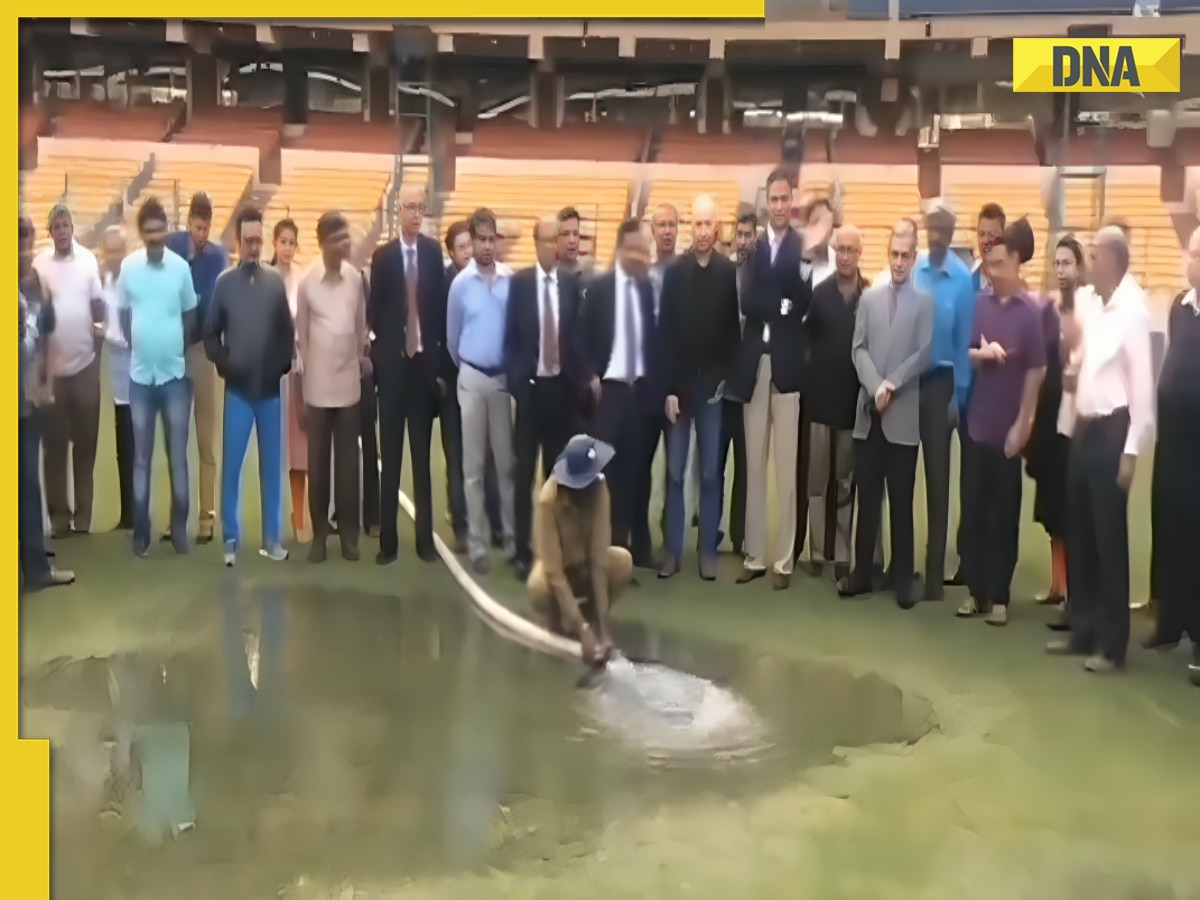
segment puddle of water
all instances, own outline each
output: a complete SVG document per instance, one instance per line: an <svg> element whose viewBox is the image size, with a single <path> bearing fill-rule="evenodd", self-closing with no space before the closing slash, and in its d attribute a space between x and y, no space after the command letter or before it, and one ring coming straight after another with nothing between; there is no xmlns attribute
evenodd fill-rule
<svg viewBox="0 0 1200 900"><path fill-rule="evenodd" d="M878 676L857 677L837 665L788 663L667 635L624 628L619 641L631 659L655 660L727 686L755 706L770 728L775 751L751 767L654 766L617 734L598 729L588 707L596 694L578 686L578 671L493 636L454 599L404 599L262 589L230 592L217 605L209 601L177 652L53 662L22 674L22 736L51 738L54 895L65 897L262 897L299 877L405 879L480 867L585 855L605 822L712 793L737 798L796 779L807 766L829 761L836 747L918 739L930 726L929 708Z"/></svg>

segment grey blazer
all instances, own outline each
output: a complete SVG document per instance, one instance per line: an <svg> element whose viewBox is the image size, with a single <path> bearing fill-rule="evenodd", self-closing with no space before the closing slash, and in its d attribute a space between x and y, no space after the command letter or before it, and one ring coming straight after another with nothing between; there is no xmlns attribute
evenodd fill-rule
<svg viewBox="0 0 1200 900"><path fill-rule="evenodd" d="M861 384L854 433L854 438L865 439L869 434L875 394L884 380L890 382L895 388L891 403L882 417L883 434L890 444L917 446L920 440L919 415L919 378L928 366L933 326L933 301L930 293L912 288L911 281L900 288L895 321L890 318L890 284L871 287L862 295L857 313L852 348L852 357Z"/></svg>

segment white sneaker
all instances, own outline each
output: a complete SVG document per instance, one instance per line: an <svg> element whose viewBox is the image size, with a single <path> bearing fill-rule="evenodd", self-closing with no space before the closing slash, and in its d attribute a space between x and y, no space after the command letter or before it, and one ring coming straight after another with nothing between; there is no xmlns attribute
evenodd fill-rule
<svg viewBox="0 0 1200 900"><path fill-rule="evenodd" d="M287 550L280 543L275 543L267 547L261 548L259 552L261 556L279 562L287 560L289 555Z"/></svg>
<svg viewBox="0 0 1200 900"><path fill-rule="evenodd" d="M1000 627L1007 625L1008 621L1008 605L993 604L990 611L986 617L985 622L990 625Z"/></svg>
<svg viewBox="0 0 1200 900"><path fill-rule="evenodd" d="M225 566L230 568L234 567L236 560L237 545L235 541L224 541L224 562Z"/></svg>

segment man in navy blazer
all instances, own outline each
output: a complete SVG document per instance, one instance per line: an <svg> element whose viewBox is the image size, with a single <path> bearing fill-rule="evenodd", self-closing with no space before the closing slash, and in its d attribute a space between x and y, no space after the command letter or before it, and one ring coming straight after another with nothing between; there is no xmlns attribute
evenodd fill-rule
<svg viewBox="0 0 1200 900"><path fill-rule="evenodd" d="M592 432L595 437L613 446L617 453L605 472L611 498L612 539L614 544L630 550L635 472L641 449L643 423L656 404L656 327L653 306L653 290L649 280L650 244L636 220L627 220L618 227L616 260L612 269L596 277L584 292L578 324L582 367L596 405Z"/></svg>
<svg viewBox="0 0 1200 900"><path fill-rule="evenodd" d="M445 346L447 285L440 243L420 233L426 210L426 193L423 184L403 184L400 193L401 236L379 247L373 255L367 313L369 330L375 335L370 354L378 388L381 460L380 497L381 525L378 565L394 562L398 554L398 495L406 427L412 459L414 504L416 509L416 552L426 562L436 557L433 541L430 454L432 428L452 365Z"/></svg>
<svg viewBox="0 0 1200 900"><path fill-rule="evenodd" d="M517 548L514 569L518 579L525 581L532 565L531 533L534 480L539 450L543 466L538 485L547 477L570 438L584 429L583 407L588 386L578 350L578 313L581 295L577 276L557 262L564 257L562 220L551 215L538 223L533 230L538 263L514 274L506 313L505 362L508 387L516 402L514 496L514 509Z"/></svg>

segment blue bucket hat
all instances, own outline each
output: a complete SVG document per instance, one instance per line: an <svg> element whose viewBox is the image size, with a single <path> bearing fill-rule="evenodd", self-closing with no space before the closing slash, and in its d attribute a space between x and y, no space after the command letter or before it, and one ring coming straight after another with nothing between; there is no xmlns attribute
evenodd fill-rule
<svg viewBox="0 0 1200 900"><path fill-rule="evenodd" d="M553 468L553 474L558 483L570 489L580 490L589 486L598 479L615 454L614 448L610 445L584 434L579 434L572 438L558 457Z"/></svg>

